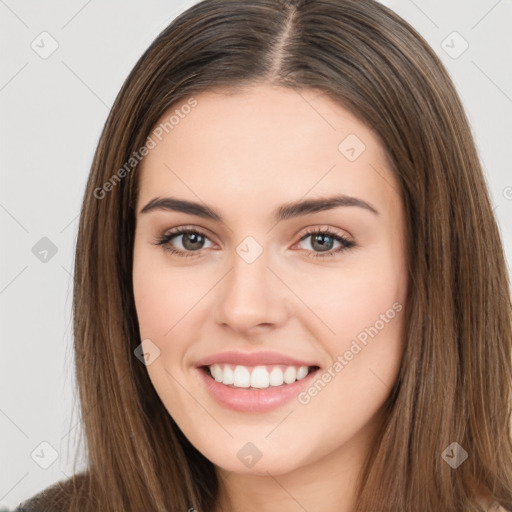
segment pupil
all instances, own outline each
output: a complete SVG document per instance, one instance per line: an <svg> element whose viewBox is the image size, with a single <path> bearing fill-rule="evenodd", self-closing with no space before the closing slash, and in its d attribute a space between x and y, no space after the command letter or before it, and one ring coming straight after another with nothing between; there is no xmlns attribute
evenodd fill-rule
<svg viewBox="0 0 512 512"><path fill-rule="evenodd" d="M191 250L199 248L193 244L197 244L201 242L202 235L201 235L194 233L189 233L184 236L183 240L183 244L185 248ZM190 244L187 242L191 241L192 243Z"/></svg>
<svg viewBox="0 0 512 512"><path fill-rule="evenodd" d="M313 245L317 242L319 243L319 246L321 250L329 250L333 247L331 247L333 239L329 236L328 235L318 234L319 235L315 235ZM318 241L322 239L327 239L328 241L327 243L323 243ZM329 247L325 246L329 245Z"/></svg>

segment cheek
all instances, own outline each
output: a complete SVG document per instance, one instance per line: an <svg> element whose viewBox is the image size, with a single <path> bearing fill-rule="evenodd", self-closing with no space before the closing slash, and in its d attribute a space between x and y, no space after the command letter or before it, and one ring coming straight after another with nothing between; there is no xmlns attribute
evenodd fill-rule
<svg viewBox="0 0 512 512"><path fill-rule="evenodd" d="M165 340L170 338L173 331L186 317L200 299L208 290L207 282L198 275L192 275L186 268L174 267L170 264L163 249L136 247L134 252L133 275L133 291L141 337L154 338L157 344L165 344Z"/></svg>
<svg viewBox="0 0 512 512"><path fill-rule="evenodd" d="M170 290L166 293L165 281L157 278L158 273L149 267L134 265L134 275L133 279L134 293L134 297L141 338L150 338L156 340L159 338L172 326L169 312L174 310L174 306L177 300L175 291Z"/></svg>
<svg viewBox="0 0 512 512"><path fill-rule="evenodd" d="M322 380L315 387L321 390L322 398L316 399L316 388L304 396L304 403L315 402L310 409L321 415L324 409L339 411L340 417L336 420L343 423L343 416L348 416L358 420L367 420L382 404L394 385L399 371L404 345L403 330L407 280L403 255L394 253L390 248L382 246L382 250L352 259L351 263L337 269L324 269L306 283L302 282L297 293L314 314L303 315L302 319L309 318L307 325L314 338L321 341L330 358Z"/></svg>
<svg viewBox="0 0 512 512"><path fill-rule="evenodd" d="M323 294L324 300L315 299L319 294L318 286L309 296L316 312L336 333L329 333L322 322L314 321L315 338L321 340L324 348L329 354L331 361L315 381L300 397L300 402L308 412L307 419L311 434L309 441L323 450L355 434L367 424L382 406L391 391L399 372L403 350L403 333L405 302L405 284L401 274L395 274L394 267L375 263L375 271L365 265L365 270L341 273L325 282L329 287L328 292ZM320 418L325 418L323 430L312 428Z"/></svg>
<svg viewBox="0 0 512 512"><path fill-rule="evenodd" d="M373 332L372 325L380 332L390 332L398 316L397 309L403 309L406 290L403 267L396 265L392 258L382 254L371 258L352 259L346 266L337 268L320 268L307 279L294 279L294 290L299 298L306 304L312 313L309 327L315 330L319 339L332 340L329 344L339 349L358 336L362 341L369 336L368 329Z"/></svg>
<svg viewBox="0 0 512 512"><path fill-rule="evenodd" d="M172 270L162 250L144 246L144 242L138 241L134 248L133 275L133 291L141 341L148 339L158 348L158 356L146 367L149 378L167 410L172 416L183 407L180 401L179 386L174 379L182 380L180 369L186 346L179 343L181 329L187 329L187 312L197 300L193 285L187 282L182 271L178 268Z"/></svg>

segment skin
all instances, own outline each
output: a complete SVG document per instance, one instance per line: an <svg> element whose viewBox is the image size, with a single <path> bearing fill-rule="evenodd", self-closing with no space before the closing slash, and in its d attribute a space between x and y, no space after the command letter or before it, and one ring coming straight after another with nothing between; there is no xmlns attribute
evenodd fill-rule
<svg viewBox="0 0 512 512"><path fill-rule="evenodd" d="M232 510L293 512L307 510L346 512L352 510L356 478L379 426L376 417L397 378L404 346L403 323L407 288L405 218L397 181L388 166L386 154L375 133L337 103L315 90L300 91L258 84L238 93L208 92L194 96L198 103L146 156L141 165L134 250L133 286L141 339L150 339L161 353L146 367L150 378L165 407L194 446L215 465L222 488L216 512ZM337 374L307 405L295 400L266 413L242 413L224 408L211 397L193 364L199 359L226 350L254 351L272 350L308 361L316 361L323 372L348 350L360 332L376 323L395 302L403 307ZM371 204L378 214L356 206L343 206L277 222L270 215L277 206L299 200L330 196L336 193L357 197ZM208 204L222 215L224 223L176 211L139 212L151 199L167 195ZM207 235L191 258L173 255L154 243L157 238L180 226L194 227ZM314 235L301 240L306 228L326 228L356 243L352 249L334 253L341 243L331 242L332 257L323 257ZM350 134L356 134L367 148L352 162L337 147ZM249 264L235 250L246 236L252 236L264 251ZM236 453L249 441L263 454L260 460L250 468L241 463ZM168 244L190 253L200 245L186 244L186 235L178 235Z"/></svg>

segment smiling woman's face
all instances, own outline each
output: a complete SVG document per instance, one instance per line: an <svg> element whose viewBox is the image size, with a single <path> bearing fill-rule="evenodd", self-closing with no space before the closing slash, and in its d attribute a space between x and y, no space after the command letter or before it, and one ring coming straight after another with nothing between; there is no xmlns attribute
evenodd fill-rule
<svg viewBox="0 0 512 512"><path fill-rule="evenodd" d="M399 370L403 347L403 320L407 285L405 219L398 183L388 167L384 151L375 135L344 108L316 91L297 91L261 85L233 95L208 92L196 96L197 105L158 142L141 163L133 269L134 295L142 344L151 355L146 370L163 404L192 444L217 466L239 473L280 474L322 461L359 463L375 426L376 414L391 391ZM218 380L236 378L234 386L217 382L203 366L218 354L220 366L214 372ZM300 366L319 367L293 384L280 383L283 377L291 382ZM256 355L254 360L228 359L227 351ZM343 196L357 199L315 205L316 200ZM155 198L173 198L164 205L147 205ZM155 242L173 231L165 246ZM175 234L177 228L187 228L192 234ZM273 352L276 359L264 359L262 352ZM257 370L251 383L249 376L255 366L266 366Z"/></svg>

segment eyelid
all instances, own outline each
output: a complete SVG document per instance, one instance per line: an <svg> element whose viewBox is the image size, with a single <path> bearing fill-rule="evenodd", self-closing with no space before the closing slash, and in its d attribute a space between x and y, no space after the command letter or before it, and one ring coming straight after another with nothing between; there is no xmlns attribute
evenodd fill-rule
<svg viewBox="0 0 512 512"><path fill-rule="evenodd" d="M303 234L300 235L301 240L305 236L311 234L329 232L350 241L354 241L352 236L346 231L339 228L336 228L332 226L324 224L315 224L306 227L298 232Z"/></svg>
<svg viewBox="0 0 512 512"><path fill-rule="evenodd" d="M208 239L213 242L216 237L211 231L205 228L190 224L189 225L185 224L186 225L180 225L163 231L161 237L174 235L175 236L179 236L184 230L185 232L192 231L202 235Z"/></svg>
<svg viewBox="0 0 512 512"><path fill-rule="evenodd" d="M306 236L312 234L321 233L328 231L340 237L347 239L347 241L354 241L352 236L347 231L324 224L314 224L303 228L293 237L299 237L298 242ZM169 228L162 233L162 236L173 234L180 235L179 231L183 231L188 230L196 232L203 235L211 240L215 237L209 229L190 224L184 224L186 225L181 225L174 228Z"/></svg>

